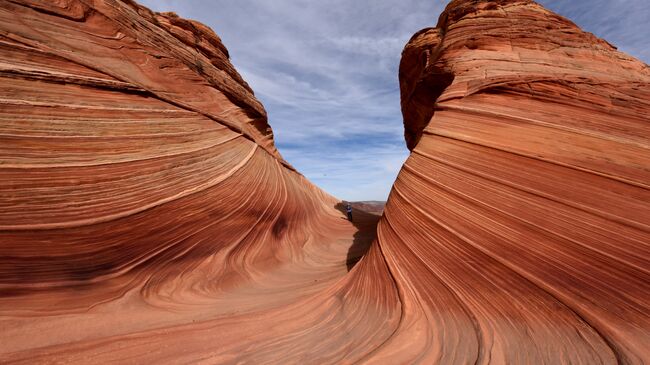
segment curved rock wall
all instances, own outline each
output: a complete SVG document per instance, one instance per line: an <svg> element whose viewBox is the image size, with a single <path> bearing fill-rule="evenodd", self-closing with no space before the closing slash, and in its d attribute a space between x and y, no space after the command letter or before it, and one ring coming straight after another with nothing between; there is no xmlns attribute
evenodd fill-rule
<svg viewBox="0 0 650 365"><path fill-rule="evenodd" d="M0 1L0 360L30 363L61 361L104 363L196 362L208 356L212 362L223 362L236 357L270 361L305 356L291 350L297 332L312 331L312 336L304 336L304 350L317 346L329 330L331 339L347 336L339 327L354 328L361 344L370 350L373 336L386 336L381 328L385 314L398 309L395 297L390 295L375 312L348 291L391 292L392 282L341 280L369 244L377 218L358 216L368 235L354 236L358 229L344 219L337 200L315 187L286 163L276 151L264 109L230 63L226 49L211 29L169 13L157 14L128 1L23 1ZM350 351L331 344L331 352L319 351L323 359L340 360ZM355 329L358 323L341 314L315 327L321 320L344 309L371 326ZM377 265L364 264L372 271L386 272L379 259ZM283 350L269 353L265 346Z"/></svg>
<svg viewBox="0 0 650 365"><path fill-rule="evenodd" d="M378 217L356 210L354 226L345 220L340 203L295 172L276 151L263 107L231 65L225 47L209 28L171 13L156 14L130 1L69 0L51 1L13 0L0 2L0 360L13 363L257 363L588 364L642 364L649 361L650 245L649 143L650 73L647 66L531 1L452 1L435 27L418 31L403 51L400 74L406 142L412 153L398 177L377 228Z"/></svg>
<svg viewBox="0 0 650 365"><path fill-rule="evenodd" d="M378 229L379 242L397 282L404 314L393 340L395 344L410 344L397 354L387 351L390 361L437 363L524 363L643 364L650 360L647 344L650 340L650 189L650 71L648 67L532 1L452 1L435 27L418 32L406 45L399 70L406 137L411 153L396 181Z"/></svg>
<svg viewBox="0 0 650 365"><path fill-rule="evenodd" d="M288 196L307 206L305 220L309 222L324 203L334 206L335 202L289 169L274 148L264 109L230 63L218 37L197 22L179 23L173 15L156 15L131 3L99 2L93 6L80 1L44 2L2 2L0 44L2 59L0 152L1 160L0 229L2 233L2 290L19 292L103 281L143 266L163 254L172 257L208 239L225 246L229 235L268 221L281 227L295 214L293 206L285 204ZM286 234L284 227L275 234L280 238Z"/></svg>

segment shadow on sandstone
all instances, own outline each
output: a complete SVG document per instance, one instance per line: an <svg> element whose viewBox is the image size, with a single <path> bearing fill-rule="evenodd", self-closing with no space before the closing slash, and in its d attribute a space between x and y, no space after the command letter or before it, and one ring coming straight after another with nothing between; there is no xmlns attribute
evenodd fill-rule
<svg viewBox="0 0 650 365"><path fill-rule="evenodd" d="M376 227L381 215L370 213L359 208L355 203L351 203L353 208L353 225L357 228L357 232L354 234L352 244L348 250L346 263L347 265L348 272L352 269L361 258L365 255L376 236ZM343 217L340 219L346 219L346 204L342 202L335 205L336 209L343 213Z"/></svg>

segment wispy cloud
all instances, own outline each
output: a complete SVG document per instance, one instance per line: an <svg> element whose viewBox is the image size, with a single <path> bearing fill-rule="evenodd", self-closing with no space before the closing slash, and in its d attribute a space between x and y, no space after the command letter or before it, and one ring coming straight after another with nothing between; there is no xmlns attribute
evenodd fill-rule
<svg viewBox="0 0 650 365"><path fill-rule="evenodd" d="M272 0L140 0L156 11L174 11L183 17L196 19L213 28L222 39L229 50L234 64L266 107L278 147L286 159L315 183L340 198L351 200L384 200L407 153L403 140L397 72L402 47L415 31L434 24L447 2L439 0ZM644 36L650 33L647 21L650 17L647 0L540 0L542 4L572 19L585 29L616 44L624 51L648 61L650 56Z"/></svg>
<svg viewBox="0 0 650 365"><path fill-rule="evenodd" d="M650 64L650 42L648 38L650 31L650 1L644 0L581 0L577 1L557 0L536 0L549 9L570 19L584 30L588 31L618 47L620 51L625 52L645 62Z"/></svg>

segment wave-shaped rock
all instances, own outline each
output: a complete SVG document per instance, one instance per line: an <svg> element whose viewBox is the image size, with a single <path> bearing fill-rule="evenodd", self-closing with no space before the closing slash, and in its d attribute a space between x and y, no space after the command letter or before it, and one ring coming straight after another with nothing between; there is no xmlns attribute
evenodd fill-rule
<svg viewBox="0 0 650 365"><path fill-rule="evenodd" d="M158 14L129 1L0 1L0 329L0 361L103 363L195 362L209 357L211 363L255 355L257 360L291 358L290 349L264 355L265 342L284 341L306 327L314 327L309 346L318 344L326 333L356 324L341 314L315 328L314 322L336 311L358 314L360 320L374 314L362 303L353 305L345 295L352 288L376 285L352 281L335 286L367 247L378 217L357 215L369 234L353 236L358 230L344 219L335 199L318 189L287 164L275 149L265 110L233 67L220 40L209 28L170 13ZM347 334L340 332L329 337L342 338ZM347 352L335 346L340 358Z"/></svg>
<svg viewBox="0 0 650 365"><path fill-rule="evenodd" d="M400 67L400 84L406 138L411 154L395 183L378 230L379 241L397 283L404 315L386 352L392 362L541 364L580 363L642 364L650 360L650 275L650 169L650 71L645 64L617 51L614 47L532 1L501 0L497 1L452 1L440 17L437 27L421 30L405 46ZM399 344L403 346L399 353L389 349Z"/></svg>
<svg viewBox="0 0 650 365"><path fill-rule="evenodd" d="M405 136L412 153L397 179L375 233L376 215L354 211L354 226L344 218L342 205L301 176L277 153L263 107L229 61L227 49L209 28L171 13L155 13L130 1L61 0L53 2L14 0L0 2L0 328L0 360L15 363L423 363L458 364L511 363L642 364L650 358L649 282L650 232L649 153L650 70L645 65L529 0L452 1L435 27L416 33L404 50L400 70Z"/></svg>

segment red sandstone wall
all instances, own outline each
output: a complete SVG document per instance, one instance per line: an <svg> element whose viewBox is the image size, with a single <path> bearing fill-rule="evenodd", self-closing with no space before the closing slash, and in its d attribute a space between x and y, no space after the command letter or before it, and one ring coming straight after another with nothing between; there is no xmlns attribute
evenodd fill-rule
<svg viewBox="0 0 650 365"><path fill-rule="evenodd" d="M394 186L379 227L379 243L396 280L405 313L392 341L404 347L395 353L388 344L383 361L437 363L506 363L511 364L610 363L643 364L649 360L650 246L650 128L650 71L647 66L531 1L452 1L436 27L418 32L405 47L400 69L400 79L406 139L412 152Z"/></svg>
<svg viewBox="0 0 650 365"><path fill-rule="evenodd" d="M650 77L649 68L531 1L452 1L436 27L418 32L404 49L400 73L406 141L412 153L398 177L377 230L379 236L364 258L348 272L373 237L375 217L355 211L355 228L345 220L336 201L293 170L277 153L263 108L230 63L220 39L206 26L169 14L156 14L130 1L68 0L50 1L0 1L0 360L15 363L258 363L587 364L642 364L649 361L650 241L649 145Z"/></svg>

